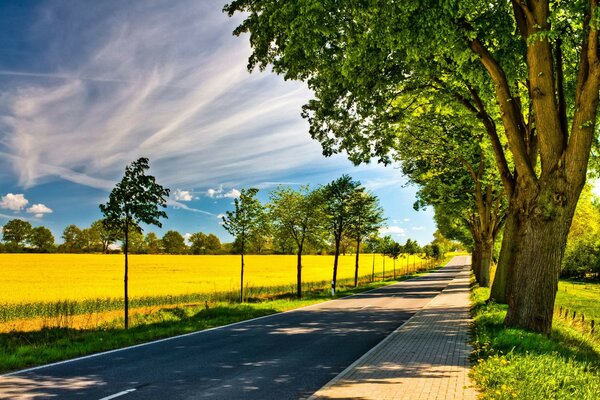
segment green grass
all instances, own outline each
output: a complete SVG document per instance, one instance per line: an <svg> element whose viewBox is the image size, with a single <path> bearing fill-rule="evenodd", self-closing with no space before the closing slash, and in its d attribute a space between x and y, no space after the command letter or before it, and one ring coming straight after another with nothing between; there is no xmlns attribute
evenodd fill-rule
<svg viewBox="0 0 600 400"><path fill-rule="evenodd" d="M561 399L594 400L600 398L600 346L588 337L559 320L555 320L550 337L517 329L507 329L503 327L503 320L506 313L506 306L485 302L489 295L489 289L475 288L473 292L473 312L474 324L473 343L474 347L472 376L482 392L482 399Z"/></svg>
<svg viewBox="0 0 600 400"><path fill-rule="evenodd" d="M556 307L561 307L566 308L572 311L577 311L578 314L584 313L587 319L595 319L600 324L600 283L583 282L563 280L559 282L559 287L556 299Z"/></svg>
<svg viewBox="0 0 600 400"><path fill-rule="evenodd" d="M176 335L197 331L276 313L301 307L331 299L329 290L314 290L306 292L302 300L295 299L292 293L281 294L268 298L263 295L251 298L245 303L218 302L202 304L170 306L164 307L149 315L137 315L132 318L131 323L132 328L126 331L122 329L123 321L119 319L93 330L86 330L63 328L47 328L33 332L13 332L0 334L0 373L76 357L127 346ZM340 286L335 298L342 297L391 284L395 282L424 274L420 272L394 280L377 281L364 283L357 288L350 286Z"/></svg>

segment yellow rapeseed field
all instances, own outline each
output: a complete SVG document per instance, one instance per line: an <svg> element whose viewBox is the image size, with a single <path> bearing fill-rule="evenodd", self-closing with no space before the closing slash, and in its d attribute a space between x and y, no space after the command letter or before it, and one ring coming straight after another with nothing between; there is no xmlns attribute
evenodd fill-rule
<svg viewBox="0 0 600 400"><path fill-rule="evenodd" d="M0 254L0 303L8 304L36 302L50 302L60 300L79 300L123 296L123 267L124 257L120 255L82 254ZM129 289L131 297L172 295L192 293L239 290L240 257L232 255L218 256L132 255L130 259ZM246 256L245 282L249 287L294 284L296 277L296 256L259 255ZM303 282L331 280L333 256L303 256ZM341 256L338 274L339 279L352 277L354 273L354 255ZM371 274L373 255L362 254L359 275ZM396 261L397 271L406 271L407 258L401 258ZM375 262L377 274L382 272L382 257L377 254ZM386 276L392 275L392 259L386 257ZM420 262L418 256L410 256L409 263L412 270L413 261Z"/></svg>

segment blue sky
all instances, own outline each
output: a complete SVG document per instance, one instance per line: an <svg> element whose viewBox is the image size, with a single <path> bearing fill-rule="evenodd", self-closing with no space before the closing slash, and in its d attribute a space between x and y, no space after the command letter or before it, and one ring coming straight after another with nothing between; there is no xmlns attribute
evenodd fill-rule
<svg viewBox="0 0 600 400"><path fill-rule="evenodd" d="M219 223L218 216L232 207L232 198L241 188L258 187L260 200L267 201L269 191L278 184L318 186L347 172L379 197L388 218L387 232L402 243L408 236L424 244L430 241L435 228L431 211L413 211L415 187L405 187L406 181L397 168L374 165L353 166L343 155L323 158L320 145L309 137L307 124L300 116L301 107L312 95L302 82L288 82L269 72L248 72L246 67L250 49L247 37L235 38L231 33L240 20L221 13L223 2L209 0L147 1L128 2L116 1L0 1L0 21L4 34L0 36L0 226L13 218L27 219L34 225L49 226L58 240L64 227L72 223L84 228L101 216L97 205L106 201L113 186L121 178L125 165L143 155L151 160L150 173L173 191L162 229L148 228L160 235L173 228L183 234L201 231L215 233L225 241L231 240Z"/></svg>

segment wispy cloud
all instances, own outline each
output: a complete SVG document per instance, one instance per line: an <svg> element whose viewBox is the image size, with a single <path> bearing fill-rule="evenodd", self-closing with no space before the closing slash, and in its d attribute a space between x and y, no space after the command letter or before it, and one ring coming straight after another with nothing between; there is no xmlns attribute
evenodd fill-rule
<svg viewBox="0 0 600 400"><path fill-rule="evenodd" d="M379 233L382 235L389 235L387 234L398 236L406 236L406 231L404 228L397 226L391 226L387 227L384 227L379 229Z"/></svg>
<svg viewBox="0 0 600 400"><path fill-rule="evenodd" d="M153 7L129 3L130 12L114 12L117 8L83 5L74 6L89 23L83 31L81 25L57 24L61 10L55 7L44 10L44 18L31 27L37 33L58 29L67 42L59 47L52 47L40 58L48 61L45 71L0 71L3 77L34 77L14 86L0 97L0 109L7 111L1 118L0 157L12 157L11 164L21 186L27 188L57 177L84 185L109 190L120 176L125 165L140 156L147 156L160 183L169 186L209 187L219 182L227 182L229 186L258 183L285 176L288 171L307 165L332 168L339 163L322 159L320 146L309 138L306 124L299 116L301 106L311 95L303 83L287 82L271 74L262 73L247 74L246 65L250 50L245 38L235 38L230 33L240 20L231 20L221 12L221 5L213 2L179 2L175 5L164 0ZM73 48L86 49L76 54L69 52Z"/></svg>
<svg viewBox="0 0 600 400"><path fill-rule="evenodd" d="M175 209L182 209L188 211L199 213L207 215L214 216L214 214L210 212L203 210L191 207L183 203L173 200L169 199L168 201L167 199L167 206L169 206Z"/></svg>

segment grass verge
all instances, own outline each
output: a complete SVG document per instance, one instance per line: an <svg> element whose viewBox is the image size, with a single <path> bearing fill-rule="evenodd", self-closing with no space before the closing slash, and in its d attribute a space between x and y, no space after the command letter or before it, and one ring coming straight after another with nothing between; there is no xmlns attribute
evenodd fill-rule
<svg viewBox="0 0 600 400"><path fill-rule="evenodd" d="M220 326L302 307L331 299L329 290L317 290L306 292L303 299L295 299L292 294L278 296L274 298L252 298L247 304L220 302L160 308L157 312L146 315L137 313L132 319L132 328L126 331L120 328L122 319L92 330L65 328L45 328L39 331L27 332L14 331L0 334L0 373L72 358L146 342L154 340ZM363 284L357 288L350 286L340 286L335 298L342 297L369 290L421 275L422 272L400 277L395 280L390 279Z"/></svg>
<svg viewBox="0 0 600 400"><path fill-rule="evenodd" d="M517 329L507 329L502 325L506 312L506 306L484 302L489 296L489 288L474 288L472 298L473 304L472 311L474 322L473 345L474 347L472 377L481 390L483 399L561 399L594 400L600 398L600 345L592 341L586 336L556 319L550 337Z"/></svg>

